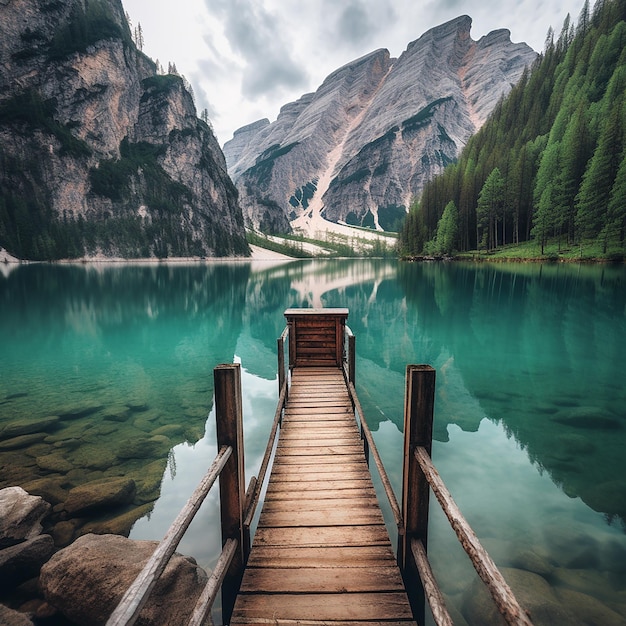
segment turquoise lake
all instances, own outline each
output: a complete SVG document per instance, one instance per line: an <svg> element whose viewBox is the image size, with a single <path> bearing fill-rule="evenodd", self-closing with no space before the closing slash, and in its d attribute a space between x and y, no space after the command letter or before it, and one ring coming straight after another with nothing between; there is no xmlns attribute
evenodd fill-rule
<svg viewBox="0 0 626 626"><path fill-rule="evenodd" d="M348 307L348 324L356 336L357 391L397 496L400 500L404 375L406 363L430 363L437 371L433 460L464 515L499 566L534 572L570 603L579 602L587 624L626 623L626 336L626 267L561 264L412 264L383 260L312 260L277 264L242 261L204 264L0 266L0 486L43 484L61 500L69 488L104 477L129 476L138 484L134 505L89 521L97 531L125 514L131 539L161 539L214 458L213 368L220 363L240 362L242 369L247 480L258 472L278 397L276 342L285 325L283 311L290 307ZM432 496L428 551L441 587L454 610L462 613L476 575ZM209 569L220 553L218 489L212 491L178 549ZM376 476L375 480L394 543L392 519Z"/></svg>

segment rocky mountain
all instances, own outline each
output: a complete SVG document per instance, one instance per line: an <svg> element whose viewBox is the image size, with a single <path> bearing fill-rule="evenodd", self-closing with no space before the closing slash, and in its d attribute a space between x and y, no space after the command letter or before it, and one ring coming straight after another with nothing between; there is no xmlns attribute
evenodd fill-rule
<svg viewBox="0 0 626 626"><path fill-rule="evenodd" d="M120 0L0 0L0 246L19 258L42 259L89 256L147 257L249 255L236 189L228 175L223 154L209 126L198 119L193 99L180 76L157 74L155 64L135 47Z"/></svg>
<svg viewBox="0 0 626 626"><path fill-rule="evenodd" d="M285 232L294 227L305 227L317 211L328 220L394 231L423 184L456 158L470 136L480 128L500 98L508 93L537 55L526 43L511 43L509 30L494 31L474 42L470 36L471 18L465 15L430 30L411 44L397 60L390 57L388 50L380 49L348 64L329 75L317 91L283 107L275 123L262 120L238 130L224 148L229 171L237 186L246 224L269 232Z"/></svg>

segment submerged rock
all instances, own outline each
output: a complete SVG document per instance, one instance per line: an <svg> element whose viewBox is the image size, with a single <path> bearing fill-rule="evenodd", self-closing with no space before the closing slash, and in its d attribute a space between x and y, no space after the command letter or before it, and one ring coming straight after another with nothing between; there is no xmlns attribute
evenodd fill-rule
<svg viewBox="0 0 626 626"><path fill-rule="evenodd" d="M626 616L616 612L595 598L586 594L571 590L556 588L556 593L563 603L569 607L578 616L582 623L588 626L624 626L626 623Z"/></svg>
<svg viewBox="0 0 626 626"><path fill-rule="evenodd" d="M26 418L19 420L14 420L3 427L0 431L0 440L8 439L28 434L44 432L53 428L59 421L59 416L49 416L41 418Z"/></svg>
<svg viewBox="0 0 626 626"><path fill-rule="evenodd" d="M71 489L64 506L69 515L74 517L96 510L125 505L133 501L136 489L134 480L123 478L112 478L92 481Z"/></svg>
<svg viewBox="0 0 626 626"><path fill-rule="evenodd" d="M0 550L0 587L4 589L14 587L38 575L41 567L52 555L54 551L54 542L50 535L42 534L35 538L7 548Z"/></svg>
<svg viewBox="0 0 626 626"><path fill-rule="evenodd" d="M161 435L157 435L149 438L137 438L123 443L117 452L117 456L121 459L138 459L157 458L167 453L171 445L169 439Z"/></svg>
<svg viewBox="0 0 626 626"><path fill-rule="evenodd" d="M33 626L33 622L24 614L9 608L1 604L0 605L0 623L4 626Z"/></svg>
<svg viewBox="0 0 626 626"><path fill-rule="evenodd" d="M59 414L59 418L62 420L73 420L78 419L92 415L105 408L101 405L88 405L82 406L74 407L70 409L66 410Z"/></svg>
<svg viewBox="0 0 626 626"><path fill-rule="evenodd" d="M622 423L613 415L597 407L577 407L569 411L556 415L550 419L557 423L579 429L592 430L618 430L622 428Z"/></svg>
<svg viewBox="0 0 626 626"><path fill-rule="evenodd" d="M58 552L42 569L40 578L41 586L47 601L58 609L69 619L78 624L103 625L159 543L150 541L134 541L115 535L90 535L79 538L71 545ZM206 573L194 563L179 555L174 555L155 587L137 621L139 625L158 624L179 625L186 624L207 579Z"/></svg>
<svg viewBox="0 0 626 626"><path fill-rule="evenodd" d="M85 444L72 452L69 456L75 466L95 470L106 470L117 464L118 460L114 451L109 446L90 444Z"/></svg>
<svg viewBox="0 0 626 626"><path fill-rule="evenodd" d="M65 501L68 495L67 483L65 479L57 477L45 477L47 478L36 479L24 484L23 487L29 494L42 497L47 502L54 506Z"/></svg>
<svg viewBox="0 0 626 626"><path fill-rule="evenodd" d="M106 516L105 518L91 521L86 524L80 529L79 534L97 534L101 535L108 534L113 534L127 537L136 521L149 514L154 507L154 502L150 502L141 506L131 508L131 509L120 514Z"/></svg>
<svg viewBox="0 0 626 626"><path fill-rule="evenodd" d="M58 451L56 452L36 457L37 465L44 471L60 473L61 474L65 474L73 469L73 465L65 458L62 452Z"/></svg>
<svg viewBox="0 0 626 626"><path fill-rule="evenodd" d="M553 626L557 624L566 624L570 626L583 626L584 622L580 621L572 610L562 603L546 580L537 574L517 569L502 568L501 572L512 589L520 605L529 612L534 626ZM477 577L465 593L462 612L470 626L483 626L487 623L491 626L506 625L505 620L500 614L482 581Z"/></svg>
<svg viewBox="0 0 626 626"><path fill-rule="evenodd" d="M20 487L11 487L0 490L0 549L11 546L39 535L43 531L41 522L50 510L50 505L40 497L30 495Z"/></svg>
<svg viewBox="0 0 626 626"><path fill-rule="evenodd" d="M31 434L23 435L5 440L0 442L0 451L5 450L9 450L22 449L42 441L47 437L46 433L33 433Z"/></svg>

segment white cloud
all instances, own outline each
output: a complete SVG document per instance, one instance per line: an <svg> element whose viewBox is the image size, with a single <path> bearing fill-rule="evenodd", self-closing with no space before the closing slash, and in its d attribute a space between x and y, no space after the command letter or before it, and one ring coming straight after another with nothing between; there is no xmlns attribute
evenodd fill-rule
<svg viewBox="0 0 626 626"><path fill-rule="evenodd" d="M329 73L360 56L379 48L388 48L393 56L398 57L409 43L431 28L465 13L473 18L472 37L476 40L495 29L508 28L514 42L524 41L541 52L549 26L559 33L567 12L576 24L584 0L432 0L423 4L412 0L348 0L340 3L335 0L188 0L174 5L166 0L122 0L134 23L141 23L145 42L145 52L166 67L169 61L175 62L178 70L189 79L193 86L199 110L207 108L220 143L228 141L235 129L264 117L274 120L281 106L317 88Z"/></svg>

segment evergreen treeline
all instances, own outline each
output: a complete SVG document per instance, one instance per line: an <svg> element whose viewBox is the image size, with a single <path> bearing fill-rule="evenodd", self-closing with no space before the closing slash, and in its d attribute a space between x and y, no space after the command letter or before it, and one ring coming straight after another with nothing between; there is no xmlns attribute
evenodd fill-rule
<svg viewBox="0 0 626 626"><path fill-rule="evenodd" d="M458 160L425 186L421 198L412 206L401 235L400 248L404 255L439 254L476 249L492 250L502 245L535 239L542 250L549 238L564 246L591 240L600 242L604 253L612 246L624 247L626 220L626 0L598 0L591 12L587 0L575 27L566 17L558 39L549 29L544 51L506 98L497 105L486 124L470 140Z"/></svg>

